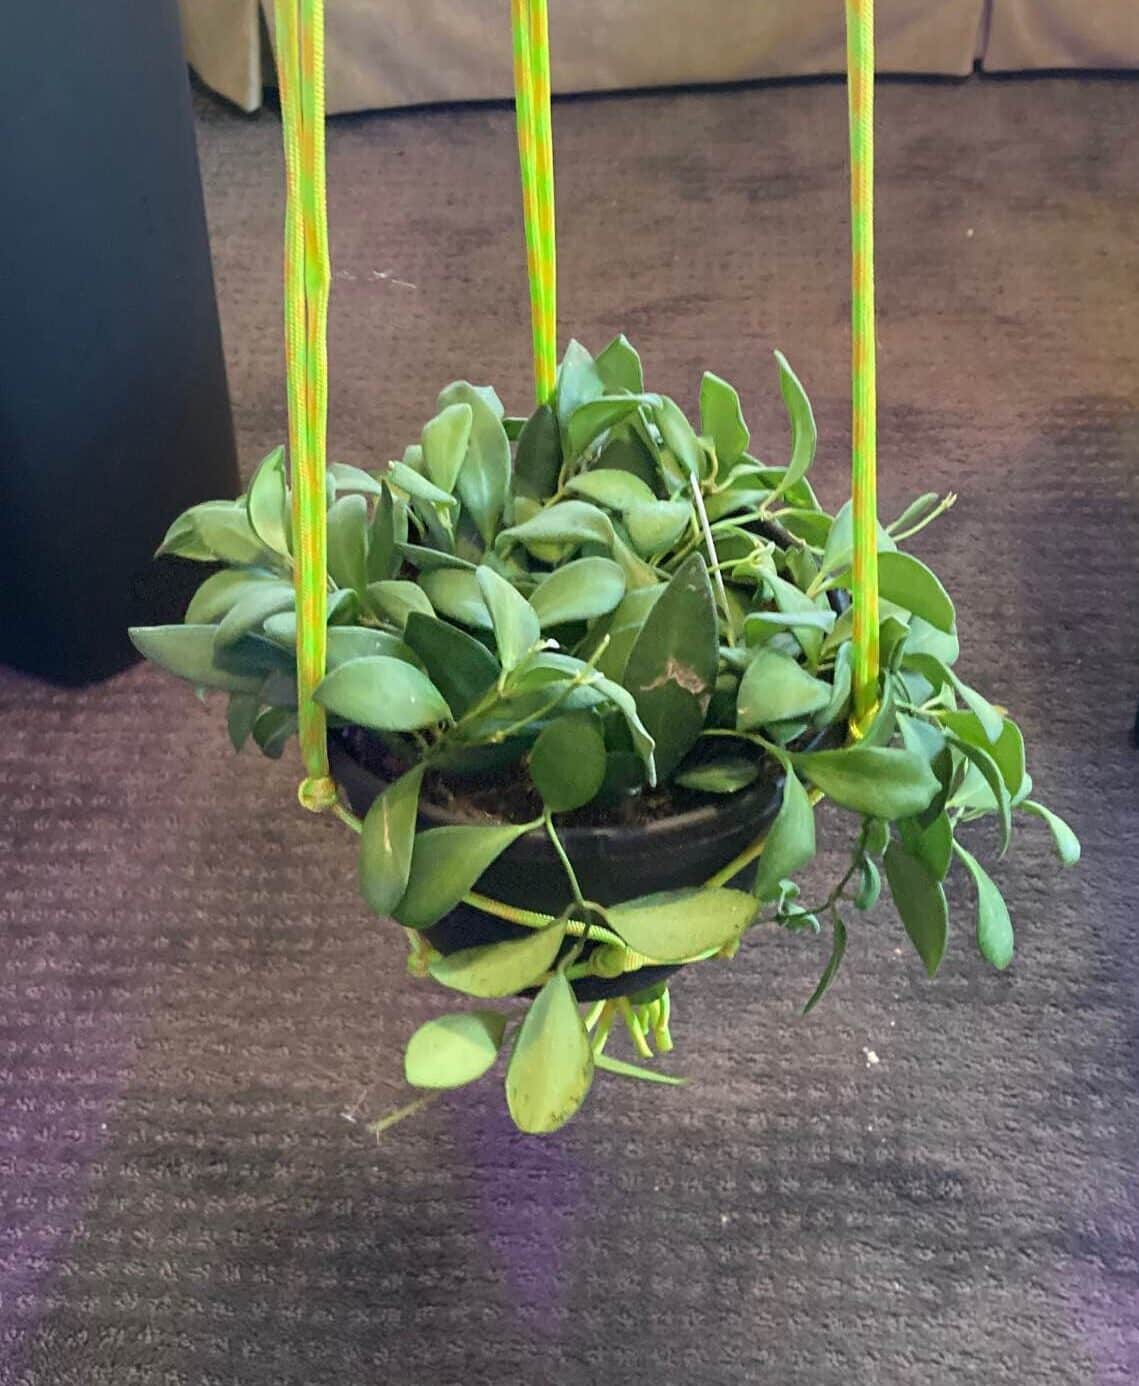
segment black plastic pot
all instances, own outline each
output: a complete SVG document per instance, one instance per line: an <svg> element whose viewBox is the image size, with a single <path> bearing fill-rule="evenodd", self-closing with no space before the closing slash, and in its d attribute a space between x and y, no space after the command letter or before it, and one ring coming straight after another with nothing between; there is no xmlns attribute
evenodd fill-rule
<svg viewBox="0 0 1139 1386"><path fill-rule="evenodd" d="M561 836L587 898L606 905L653 892L699 885L729 862L772 823L780 803L781 777L762 778L737 794L712 799L678 815L641 826L563 827ZM512 905L558 915L569 901L565 874L546 835L537 829L514 842L479 879L477 891ZM462 904L426 933L433 946L443 953L525 935L527 930ZM353 754L353 733L333 733L328 741L332 771L355 813L362 817L385 787L385 780ZM613 979L588 977L573 983L578 1000L590 1001L633 993L663 980L678 970L675 966L653 966ZM440 827L468 821L437 806L423 802L420 812L421 827Z"/></svg>

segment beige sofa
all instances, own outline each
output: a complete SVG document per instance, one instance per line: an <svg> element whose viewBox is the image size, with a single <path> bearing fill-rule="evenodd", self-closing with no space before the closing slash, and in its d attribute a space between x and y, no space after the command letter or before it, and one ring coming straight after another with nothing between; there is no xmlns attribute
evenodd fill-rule
<svg viewBox="0 0 1139 1386"><path fill-rule="evenodd" d="M844 66L843 0L550 0L554 87L561 92L619 89L839 72ZM327 94L330 113L438 102L503 98L510 94L509 0L327 0ZM965 75L978 57L992 70L1046 67L1139 67L1139 0L878 0L878 59L883 72ZM273 74L266 36L271 29L272 0L180 0L188 59L205 82L247 110L256 109Z"/></svg>

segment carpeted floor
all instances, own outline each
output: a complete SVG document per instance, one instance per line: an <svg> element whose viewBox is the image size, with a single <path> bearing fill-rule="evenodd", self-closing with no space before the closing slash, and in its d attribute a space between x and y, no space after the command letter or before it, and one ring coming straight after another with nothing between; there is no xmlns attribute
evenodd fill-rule
<svg viewBox="0 0 1139 1386"><path fill-rule="evenodd" d="M360 1123L401 1100L400 1046L414 1025L446 1003L401 977L401 941L367 916L354 893L352 844L294 804L295 767L230 754L219 717L148 668L79 694L1 675L0 1377L5 1386L318 1386L322 1383L769 1383L773 1386L1122 1386L1139 1378L1139 1067L1136 1034L1139 755L1132 749L1139 556L1139 82L1044 80L884 85L879 95L882 510L931 487L961 492L954 515L918 543L951 583L968 637L963 669L1021 716L1040 793L1080 829L1085 864L1061 874L1041 834L1025 829L1000 874L1020 925L1017 963L998 977L976 959L963 909L942 978L932 986L884 913L858 928L833 995L806 1023L795 1016L822 962L822 946L797 938L757 938L733 968L703 968L675 988L677 1064L701 1079L682 1092L601 1081L584 1116L545 1142L514 1134L495 1090L438 1105L375 1146ZM622 328L643 348L652 385L691 403L705 365L738 382L759 449L777 459L786 442L770 349L783 348L813 394L823 436L817 483L837 504L848 457L845 94L835 83L575 101L557 109L562 326L596 348ZM399 453L454 376L495 382L512 406L526 405L528 329L509 111L477 108L336 121L329 140L335 290L331 339L333 456L368 463ZM199 97L200 141L238 430L246 468L284 435L279 309L280 155L275 114L246 118Z"/></svg>

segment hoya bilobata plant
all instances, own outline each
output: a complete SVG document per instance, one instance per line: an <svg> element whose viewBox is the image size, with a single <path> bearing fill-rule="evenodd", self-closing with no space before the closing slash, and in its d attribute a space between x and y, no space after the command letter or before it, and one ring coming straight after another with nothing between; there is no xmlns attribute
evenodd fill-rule
<svg viewBox="0 0 1139 1386"><path fill-rule="evenodd" d="M333 463L327 485L328 585L327 675L316 691L334 737L365 736L385 767L386 785L361 819L340 803L336 812L359 832L358 881L370 909L403 925L411 942L409 970L475 1001L420 1028L406 1048L407 1080L435 1092L479 1080L506 1049L505 1092L514 1121L526 1132L553 1131L581 1106L596 1070L677 1081L605 1051L612 1024L621 1019L641 1060L671 1047L667 981L638 982L671 966L732 957L760 923L830 939L829 959L804 1010L814 1006L839 970L852 917L877 903L883 875L900 921L931 978L950 938L946 881L955 858L972 890L972 927L983 959L1001 969L1013 958L1013 926L999 887L958 835L962 824L992 819L997 857L1005 855L1017 817L1043 819L1065 864L1078 860L1079 846L1068 825L1034 799L1018 725L954 672L959 650L955 607L935 573L901 546L954 500L923 494L879 533L881 671L874 719L852 736L851 506L827 513L807 480L817 441L810 402L787 361L778 356L779 384L790 422L790 457L776 466L754 455L736 390L711 372L701 382L698 427L668 397L646 392L637 351L621 336L595 358L572 342L559 369L555 399L525 419L507 417L494 390L458 381L445 389L419 440L378 471ZM176 520L159 551L224 566L201 584L180 625L133 630L140 652L201 690L226 692L230 739L278 757L297 728L293 533L282 449L262 462L243 498L197 505ZM752 786L767 781L778 806L745 846L692 884L628 898L590 899L565 841L567 823L637 822L638 804L668 815L701 803L746 804ZM493 898L480 888L483 876L521 837L544 834L563 874L560 905ZM794 880L816 855L814 803L824 796L844 813L850 865L820 901L804 901ZM434 946L432 931L460 908L510 924L510 933L452 951ZM420 815L428 800L458 802L476 787L483 812L433 826ZM581 1001L591 978L625 983L605 999Z"/></svg>

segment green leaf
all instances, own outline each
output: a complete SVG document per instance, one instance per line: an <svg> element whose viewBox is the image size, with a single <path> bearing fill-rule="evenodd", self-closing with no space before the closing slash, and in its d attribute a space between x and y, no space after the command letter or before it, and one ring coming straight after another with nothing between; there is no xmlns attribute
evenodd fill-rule
<svg viewBox="0 0 1139 1386"><path fill-rule="evenodd" d="M774 574L764 574L764 580L779 611L787 615L804 616L808 618L804 623L795 623L792 629L812 668L818 664L824 641L824 629L834 614L823 597L818 604L792 583ZM812 615L817 612L823 615L823 621L814 621Z"/></svg>
<svg viewBox="0 0 1139 1386"><path fill-rule="evenodd" d="M948 711L940 714L943 725L961 739L988 752L999 768L1006 787L1013 799L1019 794L1025 778L1025 751L1023 737L1015 723L1005 717L999 737L992 743L980 718L973 711Z"/></svg>
<svg viewBox="0 0 1139 1386"><path fill-rule="evenodd" d="M936 507L940 500L938 493L933 492L922 494L908 505L897 519L887 526L888 532L893 534L905 531Z"/></svg>
<svg viewBox="0 0 1139 1386"><path fill-rule="evenodd" d="M597 1068L618 1076L675 1086L682 1086L687 1083L687 1079L650 1069L618 1059L603 1052L594 1055L594 1063Z"/></svg>
<svg viewBox="0 0 1139 1386"><path fill-rule="evenodd" d="M633 394L642 393L644 386L642 365L638 352L622 333L615 337L596 358L595 367L605 390L610 393L625 389Z"/></svg>
<svg viewBox="0 0 1139 1386"><path fill-rule="evenodd" d="M881 877L875 862L868 856L864 856L859 864L859 888L853 900L855 907L861 911L867 911L876 904L881 892Z"/></svg>
<svg viewBox="0 0 1139 1386"><path fill-rule="evenodd" d="M421 785L426 767L421 761L384 789L371 806L364 820L360 839L358 861L358 880L361 893L368 906L379 916L389 916L404 895L409 878Z"/></svg>
<svg viewBox="0 0 1139 1386"><path fill-rule="evenodd" d="M250 525L254 533L265 547L285 557L289 557L289 512L283 446L278 446L263 459L253 476L246 497L246 506Z"/></svg>
<svg viewBox="0 0 1139 1386"><path fill-rule="evenodd" d="M155 555L172 554L199 561L219 561L239 566L263 564L270 555L251 527L244 501L206 501L187 510L174 521Z"/></svg>
<svg viewBox="0 0 1139 1386"><path fill-rule="evenodd" d="M367 599L383 616L402 629L405 625L409 615L415 610L429 616L434 616L434 608L420 584L406 580L391 579L367 584Z"/></svg>
<svg viewBox="0 0 1139 1386"><path fill-rule="evenodd" d="M530 775L549 813L569 812L589 802L600 790L606 772L606 750L596 717L586 712L562 716L551 722L540 733L530 754L529 763Z"/></svg>
<svg viewBox="0 0 1139 1386"><path fill-rule="evenodd" d="M910 749L870 746L861 743L841 749L790 754L793 765L835 803L868 816L891 820L916 816L929 804L938 788L938 781L924 758Z"/></svg>
<svg viewBox="0 0 1139 1386"><path fill-rule="evenodd" d="M679 500L674 501L652 500L631 507L624 513L624 523L635 550L644 557L663 552L672 546L690 526L693 512L690 502Z"/></svg>
<svg viewBox="0 0 1139 1386"><path fill-rule="evenodd" d="M342 462L333 462L328 464L327 473L334 485L337 494L353 492L378 497L382 495L383 487L381 479L367 471Z"/></svg>
<svg viewBox="0 0 1139 1386"><path fill-rule="evenodd" d="M591 1045L569 982L561 971L548 981L530 1007L515 1042L506 1077L506 1092L509 1111L519 1129L531 1135L555 1131L566 1123L581 1106L589 1090L593 1076L594 1060Z"/></svg>
<svg viewBox="0 0 1139 1386"><path fill-rule="evenodd" d="M402 502L397 503L389 486L385 480L381 486L381 496L377 502L371 524L367 547L367 575L370 582L393 579L400 566L399 544L407 539L407 509Z"/></svg>
<svg viewBox="0 0 1139 1386"><path fill-rule="evenodd" d="M264 710L257 718L253 727L253 737L262 753L269 758L276 759L281 756L288 741L297 730L298 722L294 711L284 708L274 707Z"/></svg>
<svg viewBox="0 0 1139 1386"><path fill-rule="evenodd" d="M810 402L800 381L781 352L775 351L779 374L780 389L789 418L791 430L791 456L787 467L774 490L773 495L782 495L798 483L806 474L814 458L817 441L817 430Z"/></svg>
<svg viewBox="0 0 1139 1386"><path fill-rule="evenodd" d="M336 501L327 511L327 557L328 571L337 586L364 592L367 587L367 556L368 522L367 500L361 495L349 494Z"/></svg>
<svg viewBox="0 0 1139 1386"><path fill-rule="evenodd" d="M590 474L609 471L617 471L633 476L644 483L655 496L659 480L657 465L638 435L611 437L590 470ZM641 423L639 419L633 421L635 426Z"/></svg>
<svg viewBox="0 0 1139 1386"><path fill-rule="evenodd" d="M886 874L894 902L904 926L930 977L935 975L944 955L948 939L948 908L943 888L924 861L910 855L896 840L887 847L884 858Z"/></svg>
<svg viewBox="0 0 1139 1386"><path fill-rule="evenodd" d="M995 743L1001 735L1004 720L1001 714L981 695L964 683L951 668L932 655L915 653L908 649L903 656L903 668L921 674L936 690L948 683L978 718L989 742Z"/></svg>
<svg viewBox="0 0 1139 1386"><path fill-rule="evenodd" d="M644 765L649 786L654 786L658 783L655 755L655 740L641 720L633 696L621 685L597 672L589 681L588 688L599 693L611 702L623 716L635 750Z"/></svg>
<svg viewBox="0 0 1139 1386"><path fill-rule="evenodd" d="M504 673L512 670L541 639L541 631L537 613L525 598L507 581L487 565L481 565L476 572L476 579L491 617L500 663Z"/></svg>
<svg viewBox="0 0 1139 1386"><path fill-rule="evenodd" d="M224 667L218 663L218 652L215 648L216 626L212 624L194 625L177 624L151 627L131 627L128 632L131 641L143 656L167 671L200 687L224 690L232 693L255 692L260 688L265 672Z"/></svg>
<svg viewBox="0 0 1139 1386"><path fill-rule="evenodd" d="M835 516L820 562L820 573L827 575L839 574L852 564L854 536L853 519L853 503L848 499ZM896 551L896 543L884 528L878 524L878 554Z"/></svg>
<svg viewBox="0 0 1139 1386"><path fill-rule="evenodd" d="M711 372L705 372L700 387L700 406L701 432L712 439L720 466L732 466L746 450L750 441L750 433L743 419L738 393L729 383Z"/></svg>
<svg viewBox="0 0 1139 1386"><path fill-rule="evenodd" d="M719 651L715 602L703 557L695 552L678 568L661 596L655 602L629 654L623 682L635 701L638 716L655 743L656 773L663 780L669 776L700 735L717 674Z"/></svg>
<svg viewBox="0 0 1139 1386"><path fill-rule="evenodd" d="M440 393L438 400L440 409L462 402L470 406L472 413L472 424L468 448L456 481L457 489L464 508L471 517L485 545L492 545L508 494L511 475L511 458L510 445L501 421L501 405L489 402L487 393L463 380L449 386Z"/></svg>
<svg viewBox="0 0 1139 1386"><path fill-rule="evenodd" d="M904 608L946 634L955 632L956 615L952 601L937 576L925 565L911 555L900 552L882 552L878 559L880 596Z"/></svg>
<svg viewBox="0 0 1139 1386"><path fill-rule="evenodd" d="M222 570L205 579L198 587L186 610L184 617L184 624L207 624L220 621L239 600L253 591L265 588L278 588L282 580L276 575L263 571L239 568Z"/></svg>
<svg viewBox="0 0 1139 1386"><path fill-rule="evenodd" d="M594 629L599 638L607 634L610 640L597 664L600 673L622 684L629 654L651 610L665 589L665 583L652 587L640 587L629 590L607 622L601 623Z"/></svg>
<svg viewBox="0 0 1139 1386"><path fill-rule="evenodd" d="M404 632L406 643L420 658L431 680L444 696L455 719L460 718L483 697L494 684L500 671L496 660L478 640L453 626L418 612L412 612L408 617Z"/></svg>
<svg viewBox="0 0 1139 1386"><path fill-rule="evenodd" d="M943 810L926 827L917 819L900 819L897 825L902 842L909 854L923 861L937 880L944 881L949 869L954 844L952 828L947 813Z"/></svg>
<svg viewBox="0 0 1139 1386"><path fill-rule="evenodd" d="M397 546L400 554L422 573L443 569L459 570L473 573L476 564L456 554L412 543L404 542Z"/></svg>
<svg viewBox="0 0 1139 1386"><path fill-rule="evenodd" d="M563 434L573 414L582 404L597 398L604 392L601 376L591 355L577 340L571 340L568 344L558 371L556 386L557 417Z"/></svg>
<svg viewBox="0 0 1139 1386"><path fill-rule="evenodd" d="M502 824L486 826L447 826L419 832L415 838L408 885L404 897L392 911L393 916L405 926L422 930L430 927L453 909L472 888L486 869L517 839L532 828L533 824Z"/></svg>
<svg viewBox="0 0 1139 1386"><path fill-rule="evenodd" d="M491 1011L476 1011L441 1016L421 1026L411 1037L405 1052L405 1078L410 1085L427 1089L451 1089L476 1081L493 1066L501 1046L507 1021L506 1016Z"/></svg>
<svg viewBox="0 0 1139 1386"><path fill-rule="evenodd" d="M947 731L946 735L948 743L968 759L980 772L993 796L1001 830L1001 844L999 856L1003 857L1007 851L1011 836L1011 800L1001 772L991 754L985 749L964 740L951 731Z"/></svg>
<svg viewBox="0 0 1139 1386"><path fill-rule="evenodd" d="M476 569L440 568L420 574L419 584L435 611L472 629L489 630L493 629L491 615L483 596Z"/></svg>
<svg viewBox="0 0 1139 1386"><path fill-rule="evenodd" d="M852 693L853 669L853 647L850 641L841 644L836 653L832 677L831 697L826 707L820 710L814 718L814 724L818 727L833 725L847 715Z"/></svg>
<svg viewBox="0 0 1139 1386"><path fill-rule="evenodd" d="M807 673L794 659L769 648L761 648L747 667L740 685L737 703L737 729L751 730L774 723L808 717L827 706L831 698L831 686Z"/></svg>
<svg viewBox="0 0 1139 1386"><path fill-rule="evenodd" d="M570 416L565 429L565 456L572 461L579 457L603 434L636 412L643 401L643 397L623 395L619 396L602 396L579 405Z"/></svg>
<svg viewBox="0 0 1139 1386"><path fill-rule="evenodd" d="M232 645L251 631L259 631L267 618L282 612L292 610L296 604L293 584L281 581L271 583L261 583L249 590L230 608L217 627L216 642L219 650Z"/></svg>
<svg viewBox="0 0 1139 1386"><path fill-rule="evenodd" d="M994 967L1003 970L1011 963L1014 951L1014 932L1007 905L999 889L974 856L958 843L954 843L954 850L973 878L977 896L977 944L982 956Z"/></svg>
<svg viewBox="0 0 1139 1386"><path fill-rule="evenodd" d="M328 628L326 635L326 661L329 669L353 659L377 655L385 655L405 660L413 664L417 663L416 654L402 639L388 632L361 626L337 626ZM268 618L263 625L264 635L288 650L295 650L297 635L297 624L295 611L288 611Z"/></svg>
<svg viewBox="0 0 1139 1386"><path fill-rule="evenodd" d="M391 461L388 467L387 478L392 485L405 492L408 496L425 503L442 513L452 510L457 504L455 497L409 465L404 461Z"/></svg>
<svg viewBox="0 0 1139 1386"><path fill-rule="evenodd" d="M315 701L350 724L386 731L412 731L452 720L450 710L441 693L422 671L412 665L389 656L376 656L349 660L329 672L314 692Z"/></svg>
<svg viewBox="0 0 1139 1386"><path fill-rule="evenodd" d="M753 892L757 899L764 902L779 898L781 881L790 877L813 860L816 848L814 813L806 790L792 769L785 767L782 801L777 815L769 831L758 863Z"/></svg>
<svg viewBox="0 0 1139 1386"><path fill-rule="evenodd" d="M500 533L495 546L500 550L512 543L519 543L528 548L536 545L597 543L611 549L615 538L612 523L606 513L588 502L572 500L554 504L543 509L531 518Z"/></svg>
<svg viewBox="0 0 1139 1386"><path fill-rule="evenodd" d="M257 693L231 693L228 698L227 711L227 731L234 750L239 753L251 734L260 709L260 699Z"/></svg>
<svg viewBox="0 0 1139 1386"><path fill-rule="evenodd" d="M833 921L833 938L831 954L817 985L811 996L802 1008L801 1015L805 1016L818 1004L837 975L845 953L847 941L847 932L845 923L836 912Z"/></svg>
<svg viewBox="0 0 1139 1386"><path fill-rule="evenodd" d="M1076 865L1081 855L1081 847L1078 837L1061 817L1038 802L1026 798L1019 806L1024 811L1043 820L1050 829L1058 855L1063 865L1068 866Z"/></svg>
<svg viewBox="0 0 1139 1386"><path fill-rule="evenodd" d="M706 457L693 428L675 401L663 396L653 413L665 444L688 476L699 477L706 471Z"/></svg>
<svg viewBox="0 0 1139 1386"><path fill-rule="evenodd" d="M446 406L422 430L422 445L425 466L428 478L443 491L450 494L454 491L459 472L466 457L473 427L473 411L469 402L463 401Z"/></svg>
<svg viewBox="0 0 1139 1386"><path fill-rule="evenodd" d="M566 921L559 920L542 929L535 929L520 937L470 948L436 959L429 967L430 974L443 985L476 998L493 998L513 995L532 985L553 966L566 933Z"/></svg>
<svg viewBox="0 0 1139 1386"><path fill-rule="evenodd" d="M529 601L538 618L542 630L571 621L588 621L607 614L616 608L625 594L626 580L622 568L611 560L600 557L589 557L571 562L545 576L530 595Z"/></svg>
<svg viewBox="0 0 1139 1386"><path fill-rule="evenodd" d="M565 489L569 492L618 512L626 511L637 505L656 502L656 498L649 486L637 476L624 471L608 469L585 471L567 481Z"/></svg>
<svg viewBox="0 0 1139 1386"><path fill-rule="evenodd" d="M556 415L548 405L539 406L523 426L517 445L514 466L514 489L516 497L528 497L540 501L548 500L556 492L562 460L560 436Z"/></svg>
<svg viewBox="0 0 1139 1386"><path fill-rule="evenodd" d="M754 759L744 755L735 754L687 769L674 777L674 782L682 787L705 793L726 794L736 793L754 782L759 773L759 767Z"/></svg>
<svg viewBox="0 0 1139 1386"><path fill-rule="evenodd" d="M756 916L757 901L747 892L726 888L695 887L656 893L608 907L605 913L609 924L633 950L656 962L679 962L712 949L717 949L738 938Z"/></svg>

